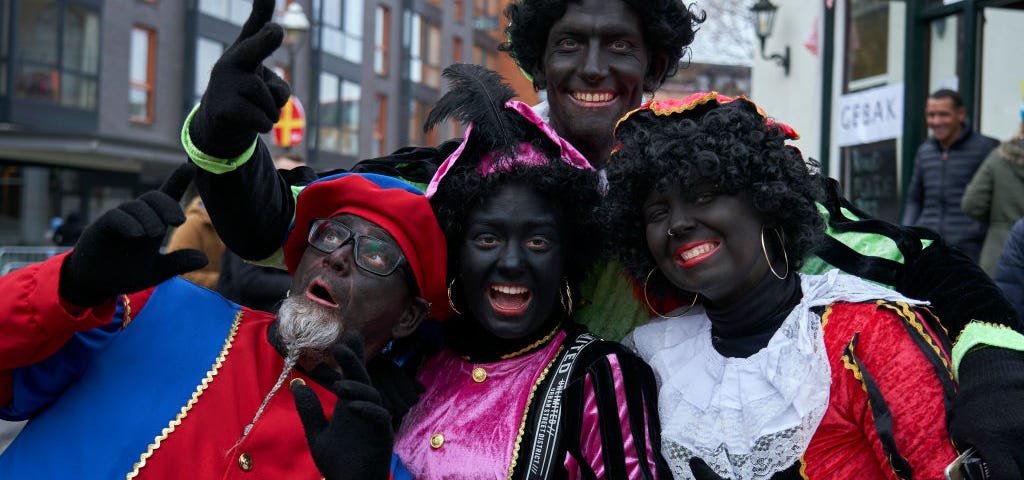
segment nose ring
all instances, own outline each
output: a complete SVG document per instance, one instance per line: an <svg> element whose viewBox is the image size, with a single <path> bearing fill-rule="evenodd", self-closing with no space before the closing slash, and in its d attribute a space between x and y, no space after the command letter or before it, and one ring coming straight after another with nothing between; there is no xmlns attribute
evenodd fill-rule
<svg viewBox="0 0 1024 480"><path fill-rule="evenodd" d="M670 227L667 231L667 235L669 238L673 238L676 236Z"/></svg>

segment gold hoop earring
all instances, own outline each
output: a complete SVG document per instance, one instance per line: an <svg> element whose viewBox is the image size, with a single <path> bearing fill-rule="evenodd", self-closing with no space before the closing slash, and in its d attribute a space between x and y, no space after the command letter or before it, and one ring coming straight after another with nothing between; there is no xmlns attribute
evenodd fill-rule
<svg viewBox="0 0 1024 480"><path fill-rule="evenodd" d="M449 305L452 310L457 314L461 315L462 313L456 306L453 297L452 291L454 284L457 279L453 278L450 283L447 290L448 300Z"/></svg>
<svg viewBox="0 0 1024 480"><path fill-rule="evenodd" d="M670 317L662 314L654 308L649 300L647 289L649 283L652 275L657 268L655 266L647 275L644 283L643 292L644 299L648 309L659 317L665 319L669 319L681 317L690 311L695 305L697 300L698 294L694 292L694 298L689 307L685 310L677 315Z"/></svg>
<svg viewBox="0 0 1024 480"><path fill-rule="evenodd" d="M560 290L560 297L561 303L563 307L566 311L566 316L571 316L573 309L573 305L572 294L570 286L567 279L563 279L565 288L564 293Z"/></svg>
<svg viewBox="0 0 1024 480"><path fill-rule="evenodd" d="M785 248L784 239L777 228L772 229L775 233L780 241L780 245L784 254L785 270L785 274L779 275L772 265L772 263L767 251L764 236L764 226L762 226L761 233L761 239L762 249L768 266L775 277L781 280L784 280L788 277L789 271L788 255Z"/></svg>

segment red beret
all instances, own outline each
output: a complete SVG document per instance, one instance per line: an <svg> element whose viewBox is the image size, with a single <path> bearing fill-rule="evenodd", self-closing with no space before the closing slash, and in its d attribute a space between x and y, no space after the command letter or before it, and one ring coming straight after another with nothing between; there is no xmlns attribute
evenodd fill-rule
<svg viewBox="0 0 1024 480"><path fill-rule="evenodd" d="M448 306L445 278L447 249L444 236L428 201L420 190L396 178L375 174L343 173L322 178L306 186L297 197L295 219L285 240L283 251L288 272L293 275L307 246L307 237L313 219L329 218L342 214L352 214L371 222L386 230L397 242L410 265L422 297L431 303L430 316L437 320L444 320L452 314Z"/></svg>

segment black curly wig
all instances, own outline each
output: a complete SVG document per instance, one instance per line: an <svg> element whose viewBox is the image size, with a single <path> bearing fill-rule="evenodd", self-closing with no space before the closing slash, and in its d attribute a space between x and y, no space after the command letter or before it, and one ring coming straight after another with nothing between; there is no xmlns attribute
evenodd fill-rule
<svg viewBox="0 0 1024 480"><path fill-rule="evenodd" d="M440 225L448 240L449 277L458 275L458 261L468 215L481 206L504 186L516 184L528 186L549 202L552 208L558 210L567 223L564 227L566 260L565 275L572 289L576 292L587 270L603 249L598 240L601 229L596 211L601 201L598 176L595 171L578 169L554 159L550 164L542 166L527 166L516 164L482 177L477 170L475 161L461 161L446 174L431 202Z"/></svg>
<svg viewBox="0 0 1024 480"><path fill-rule="evenodd" d="M612 155L608 171L609 191L602 208L608 248L619 257L631 275L641 283L656 264L647 247L642 206L649 193L656 190L662 192L678 185L684 193L702 185L715 184L725 193L745 193L769 222L777 223L781 229L791 269L799 269L804 258L818 243L824 231L824 223L814 203L823 196L816 160L805 161L797 148L785 145L785 133L777 126L766 122L754 104L743 98L722 104L713 101L681 114L657 115L650 110L637 111L619 124L615 133L622 146Z"/></svg>
<svg viewBox="0 0 1024 480"><path fill-rule="evenodd" d="M623 0L636 14L642 23L643 39L652 55L664 54L668 60L668 68L658 84L676 73L680 61L686 53L689 45L693 40L698 27L706 18L705 12L699 12L692 6L688 8L681 0ZM542 61L548 34L553 24L563 17L570 1L578 4L579 0L521 0L510 3L503 12L509 23L505 30L508 40L499 46L499 50L508 52L521 68L532 75ZM534 80L534 88L539 91L546 87Z"/></svg>

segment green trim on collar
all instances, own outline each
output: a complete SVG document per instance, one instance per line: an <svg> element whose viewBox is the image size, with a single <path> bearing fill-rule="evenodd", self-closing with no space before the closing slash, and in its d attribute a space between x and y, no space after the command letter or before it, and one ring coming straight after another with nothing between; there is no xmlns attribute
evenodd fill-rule
<svg viewBox="0 0 1024 480"><path fill-rule="evenodd" d="M829 222L830 214L823 204L816 202L816 208L825 221L826 225L825 233L863 256L871 256L895 261L902 264L906 261L895 240L880 234L855 231L836 232ZM821 274L836 268L815 255L810 255L805 261L800 273ZM847 209L841 208L842 213L849 219L860 219L855 214ZM933 241L929 239L921 239L922 249L931 245Z"/></svg>
<svg viewBox="0 0 1024 480"><path fill-rule="evenodd" d="M958 381L958 371L960 363L966 354L975 349L990 346L1020 351L1024 351L1024 335L1006 326L974 320L967 325L956 340L952 350L952 360L954 379Z"/></svg>
<svg viewBox="0 0 1024 480"><path fill-rule="evenodd" d="M234 170L238 168L248 161L252 156L256 148L259 138L258 134L250 146L237 157L230 159L223 159L211 156L201 151L192 141L189 134L189 126L200 105L201 104L197 104L188 115L185 120L181 133L181 142L183 147L190 158L197 166L208 172L216 174L223 174Z"/></svg>

